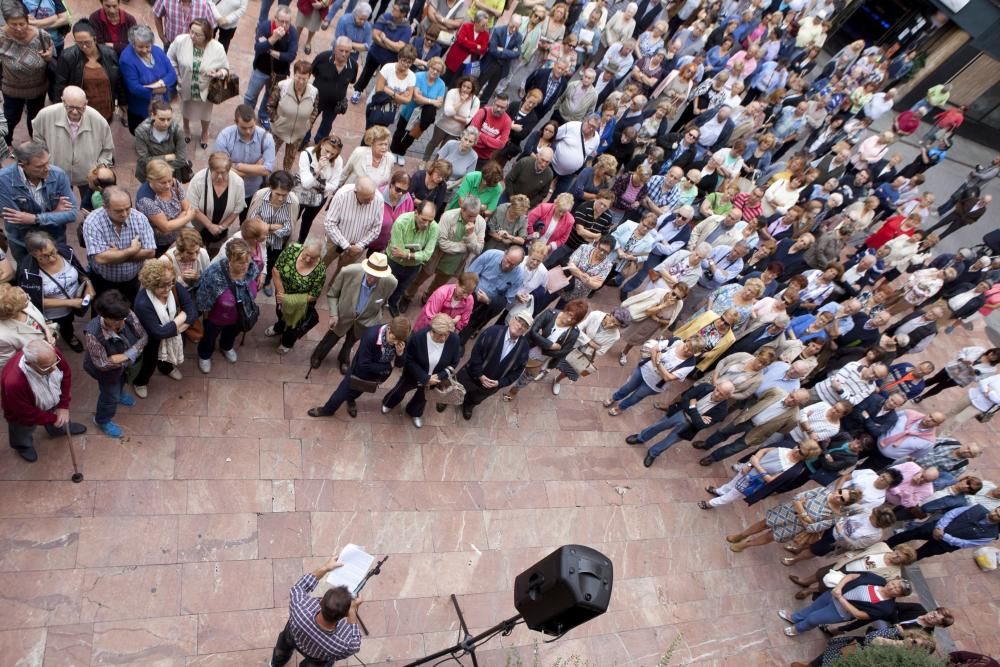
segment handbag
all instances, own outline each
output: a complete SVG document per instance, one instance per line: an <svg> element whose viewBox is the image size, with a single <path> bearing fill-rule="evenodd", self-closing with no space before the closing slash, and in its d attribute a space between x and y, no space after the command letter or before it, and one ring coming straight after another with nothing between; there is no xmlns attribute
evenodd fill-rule
<svg viewBox="0 0 1000 667"><path fill-rule="evenodd" d="M301 206L316 207L322 205L324 196L323 192L316 192L315 190L302 187L300 178L296 174L295 179L296 183L295 192L298 196L299 202ZM315 179L320 180L317 176L314 166L315 164L315 156L314 151L309 148L304 151L309 161L309 168L312 175ZM325 180L320 182L325 184Z"/></svg>
<svg viewBox="0 0 1000 667"><path fill-rule="evenodd" d="M239 96L240 83L239 76L234 73L229 73L225 76L211 79L206 97L207 101L215 105L223 103L234 97Z"/></svg>
<svg viewBox="0 0 1000 667"><path fill-rule="evenodd" d="M453 377L428 389L429 395L428 401L446 405L461 405L464 401L466 394L466 388Z"/></svg>
<svg viewBox="0 0 1000 667"><path fill-rule="evenodd" d="M478 60L474 60L463 64L462 69L462 75L469 76L475 78L479 78L481 71L481 62Z"/></svg>
<svg viewBox="0 0 1000 667"><path fill-rule="evenodd" d="M240 299L237 288L234 282L227 276L228 281L236 300L236 305L238 317L238 325L239 329L243 334L243 339L245 339L245 334L255 326L259 317L260 311L259 307L253 299L248 300Z"/></svg>
<svg viewBox="0 0 1000 667"><path fill-rule="evenodd" d="M39 271L49 278L50 281L55 284L66 298L71 300L78 297L70 295L63 284L54 278L39 266ZM73 308L73 313L77 316L82 317L86 315L89 309L89 305L77 308ZM85 291L86 286L89 281L84 276L84 281L80 283L81 293ZM64 261L69 262L69 260L64 259Z"/></svg>
<svg viewBox="0 0 1000 667"><path fill-rule="evenodd" d="M580 377L586 377L597 371L595 362L597 350L587 345L577 348L568 354L565 360L567 364L577 372Z"/></svg>
<svg viewBox="0 0 1000 667"><path fill-rule="evenodd" d="M1000 408L1000 406L994 406L987 411L976 415L976 419L981 423L985 424L990 422L993 418Z"/></svg>
<svg viewBox="0 0 1000 667"><path fill-rule="evenodd" d="M438 33L436 40L437 43L444 47L449 47L456 41L457 33L441 29ZM459 1L451 8L449 10L445 16L445 20L451 20L457 12L462 6L463 2Z"/></svg>
<svg viewBox="0 0 1000 667"><path fill-rule="evenodd" d="M398 110L398 105L392 99L389 94L383 91L379 91L374 94L366 108L365 118L367 127L371 127L377 125L389 127L395 119L396 114Z"/></svg>
<svg viewBox="0 0 1000 667"><path fill-rule="evenodd" d="M750 471L742 475L740 480L736 483L736 489L740 491L745 497L750 497L759 491L766 483L764 479L764 475L755 469L751 468Z"/></svg>
<svg viewBox="0 0 1000 667"><path fill-rule="evenodd" d="M173 168L173 174L176 180L184 184L189 183L193 178L194 172L192 162L189 160L185 160L184 163Z"/></svg>
<svg viewBox="0 0 1000 667"><path fill-rule="evenodd" d="M378 381L365 379L352 374L349 379L349 385L350 389L356 391L364 393L372 393L376 392L380 384Z"/></svg>
<svg viewBox="0 0 1000 667"><path fill-rule="evenodd" d="M193 343L198 343L204 338L204 328L200 318L193 321L190 325L188 329L184 332L184 336Z"/></svg>

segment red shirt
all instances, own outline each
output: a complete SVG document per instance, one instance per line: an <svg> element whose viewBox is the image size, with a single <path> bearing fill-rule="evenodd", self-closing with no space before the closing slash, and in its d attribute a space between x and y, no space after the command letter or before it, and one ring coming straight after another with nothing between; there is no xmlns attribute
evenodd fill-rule
<svg viewBox="0 0 1000 667"><path fill-rule="evenodd" d="M953 130L959 127L964 122L964 113L957 109L953 109L941 113L936 116L935 123L938 127Z"/></svg>
<svg viewBox="0 0 1000 667"><path fill-rule="evenodd" d="M493 153L507 144L512 124L510 116L505 112L498 118L493 115L492 106L479 108L469 124L479 130L480 134L474 150L481 159L487 160L491 158Z"/></svg>
<svg viewBox="0 0 1000 667"><path fill-rule="evenodd" d="M445 57L445 64L449 71L458 72L467 57L472 56L474 61L486 54L489 42L489 30L484 30L476 33L472 22L466 22L459 28L455 41L448 51Z"/></svg>
<svg viewBox="0 0 1000 667"><path fill-rule="evenodd" d="M902 230L901 227L906 218L901 215L895 215L888 218L881 228L865 240L865 246L871 249L877 249L889 242L891 240L901 235L912 236L914 230Z"/></svg>
<svg viewBox="0 0 1000 667"><path fill-rule="evenodd" d="M913 134L919 127L921 121L919 115L909 110L907 110L900 113L897 117L895 123L896 129L900 134L907 135Z"/></svg>
<svg viewBox="0 0 1000 667"><path fill-rule="evenodd" d="M42 411L36 406L34 394L28 381L18 364L23 356L23 350L19 350L6 364L0 376L0 401L5 418L8 422L24 426L35 426L55 423L56 417L54 411ZM70 401L71 369L57 349L58 368L63 372L60 400L55 409L68 409Z"/></svg>

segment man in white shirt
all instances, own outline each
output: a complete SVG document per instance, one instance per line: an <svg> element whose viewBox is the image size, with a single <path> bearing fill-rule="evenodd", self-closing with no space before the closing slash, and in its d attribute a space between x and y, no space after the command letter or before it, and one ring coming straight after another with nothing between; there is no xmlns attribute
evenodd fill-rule
<svg viewBox="0 0 1000 667"><path fill-rule="evenodd" d="M903 482L903 474L893 468L888 468L880 474L868 469L856 469L849 474L842 476L828 487L832 490L839 490L843 488L856 488L862 491L862 499L858 505L868 508L879 507L885 503L886 492Z"/></svg>
<svg viewBox="0 0 1000 667"><path fill-rule="evenodd" d="M947 433L952 434L959 430L969 419L980 414L986 414L1000 406L1000 375L991 375L975 382L970 385L963 399L956 400L947 410L947 416L950 420L948 426Z"/></svg>
<svg viewBox="0 0 1000 667"><path fill-rule="evenodd" d="M597 130L600 125L600 114L590 114L582 121L569 122L562 125L556 134L551 166L557 177L553 197L570 190L577 174L582 168L587 159L594 155L600 143L600 137Z"/></svg>
<svg viewBox="0 0 1000 667"><path fill-rule="evenodd" d="M368 245L377 238L381 230L384 212L383 196L377 191L374 181L368 177L360 177L355 184L342 187L331 199L324 224L327 238L327 248L324 260L328 268L335 258L341 257L337 268L329 277L330 284L343 266L355 263L361 258Z"/></svg>

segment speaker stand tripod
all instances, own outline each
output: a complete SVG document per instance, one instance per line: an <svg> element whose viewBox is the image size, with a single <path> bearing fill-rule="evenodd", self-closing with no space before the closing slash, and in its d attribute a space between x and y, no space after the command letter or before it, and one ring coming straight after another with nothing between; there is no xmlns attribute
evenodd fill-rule
<svg viewBox="0 0 1000 667"><path fill-rule="evenodd" d="M413 667L435 661L441 658L451 657L457 660L466 655L470 656L474 667L479 667L476 655L475 649L498 634L508 636L523 616L518 614L503 621L475 636L471 636L456 596L452 593L450 597L459 621L462 634L462 639L453 646L434 653L407 664L403 667Z"/></svg>

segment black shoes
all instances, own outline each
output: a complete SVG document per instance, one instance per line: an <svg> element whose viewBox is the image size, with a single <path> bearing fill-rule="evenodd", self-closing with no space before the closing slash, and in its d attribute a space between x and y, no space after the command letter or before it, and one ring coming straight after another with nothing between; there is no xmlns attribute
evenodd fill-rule
<svg viewBox="0 0 1000 667"><path fill-rule="evenodd" d="M473 407L464 405L462 407L462 415L465 420L471 420L473 413Z"/></svg>
<svg viewBox="0 0 1000 667"><path fill-rule="evenodd" d="M706 441L696 441L691 443L692 447L696 449L702 450L706 450L710 449Z"/></svg>
<svg viewBox="0 0 1000 667"><path fill-rule="evenodd" d="M642 442L639 438L638 434L633 434L626 437L626 443L630 445L635 445L642 444Z"/></svg>
<svg viewBox="0 0 1000 667"><path fill-rule="evenodd" d="M704 457L697 462L702 466L708 467L712 465L716 461L709 456Z"/></svg>
<svg viewBox="0 0 1000 667"><path fill-rule="evenodd" d="M436 412L441 413L443 413L447 408L447 404L437 403L435 407Z"/></svg>
<svg viewBox="0 0 1000 667"><path fill-rule="evenodd" d="M339 368L341 375L348 375L349 369L348 363L345 361L339 361Z"/></svg>
<svg viewBox="0 0 1000 667"><path fill-rule="evenodd" d="M38 461L38 455L36 450L32 447L25 448L16 448L15 450L21 458L28 462L32 463Z"/></svg>
<svg viewBox="0 0 1000 667"><path fill-rule="evenodd" d="M322 406L318 407L313 407L308 410L307 414L312 417L327 417L332 415L334 413L328 411Z"/></svg>
<svg viewBox="0 0 1000 667"><path fill-rule="evenodd" d="M648 468L652 466L653 462L655 461L655 457L647 453L643 461L643 465Z"/></svg>
<svg viewBox="0 0 1000 667"><path fill-rule="evenodd" d="M350 417L356 418L358 411L356 402L352 400L347 400L347 411Z"/></svg>

